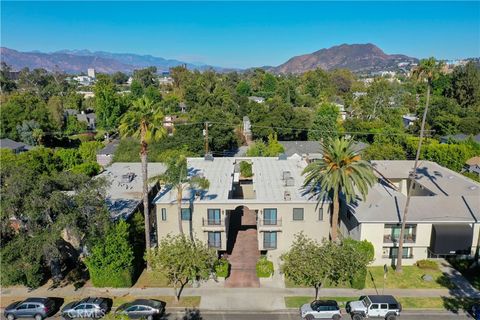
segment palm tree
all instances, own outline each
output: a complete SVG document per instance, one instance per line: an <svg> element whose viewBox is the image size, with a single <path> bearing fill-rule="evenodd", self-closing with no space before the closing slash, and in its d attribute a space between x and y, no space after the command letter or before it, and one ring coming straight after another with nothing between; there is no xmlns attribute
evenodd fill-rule
<svg viewBox="0 0 480 320"><path fill-rule="evenodd" d="M408 189L406 202L403 214L398 248L397 255L396 272L402 273L402 265L403 251L404 237L406 224L412 192L417 171L418 165L424 134L425 124L428 111L432 82L438 77L442 64L436 61L432 56L431 58L421 60L418 67L413 71L412 76L414 79L427 82L427 86L426 103L422 119L420 134L413 170L409 178L410 184Z"/></svg>
<svg viewBox="0 0 480 320"><path fill-rule="evenodd" d="M132 137L140 139L141 148L140 149L140 155L142 167L142 173L143 191L142 189L145 225L145 238L146 248L150 249L150 223L149 212L148 189L148 165L147 161L148 145L150 142L162 139L166 136L166 131L163 126L163 115L159 108L155 105L147 97L142 97L135 101L129 110L122 118L119 127L121 137Z"/></svg>
<svg viewBox="0 0 480 320"><path fill-rule="evenodd" d="M359 192L364 200L370 188L377 180L374 174L370 163L362 159L358 152L353 149L353 141L342 138L337 138L333 139L328 139L322 142L323 158L308 165L304 170L302 174L306 176L304 183L304 188L312 197L316 197L319 205L329 198L333 203L333 211L331 219L331 226L330 237L333 242L337 240L339 216L339 199L342 194L345 198L346 202L350 203L356 199Z"/></svg>
<svg viewBox="0 0 480 320"><path fill-rule="evenodd" d="M178 157L169 159L167 162L167 169L164 174L161 175L157 178L163 183L169 186L176 191L179 230L180 234L184 234L183 230L181 214L182 208L183 192L188 189L194 192L201 190L207 190L209 187L209 182L206 178L196 175L189 175L186 156L180 156ZM192 227L190 222L190 235L193 241Z"/></svg>

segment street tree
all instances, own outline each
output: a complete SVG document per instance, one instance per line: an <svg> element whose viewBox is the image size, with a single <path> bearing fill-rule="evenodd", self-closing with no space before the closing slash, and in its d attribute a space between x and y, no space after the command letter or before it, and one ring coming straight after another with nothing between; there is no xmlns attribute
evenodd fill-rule
<svg viewBox="0 0 480 320"><path fill-rule="evenodd" d="M339 218L340 195L343 195L347 204L354 202L360 193L362 199L365 199L369 189L376 181L376 178L371 167L370 163L362 159L358 151L353 148L353 140L349 140L344 138L334 138L322 142L322 146L323 158L308 165L301 174L305 175L304 188L310 194L311 198L316 198L319 205L330 199L333 203L333 211L332 215L330 236L332 241L336 241L337 237Z"/></svg>
<svg viewBox="0 0 480 320"><path fill-rule="evenodd" d="M163 125L163 115L159 107L153 104L149 99L143 97L133 102L132 106L126 114L122 118L119 130L122 137L133 137L140 140L140 156L142 167L142 178L143 186L142 191L144 211L145 227L145 239L146 249L150 248L150 225L149 212L148 189L148 165L147 161L148 147L149 143L163 139L166 135L166 131Z"/></svg>
<svg viewBox="0 0 480 320"><path fill-rule="evenodd" d="M356 247L350 243L338 243L326 241L320 243L307 237L303 233L295 234L295 238L291 247L288 251L281 256L282 263L282 270L286 277L298 285L309 286L315 288L315 299L317 299L319 290L326 282L335 285L350 281L356 275L358 270L363 270L371 261L371 257L365 254L360 250L356 250Z"/></svg>
<svg viewBox="0 0 480 320"><path fill-rule="evenodd" d="M147 260L152 267L152 271L164 274L167 277L169 284L173 286L175 295L177 301L179 300L184 286L190 281L201 280L208 279L214 269L217 258L216 253L205 244L198 239L192 240L181 234L174 236L169 235L160 240L158 247L147 250Z"/></svg>

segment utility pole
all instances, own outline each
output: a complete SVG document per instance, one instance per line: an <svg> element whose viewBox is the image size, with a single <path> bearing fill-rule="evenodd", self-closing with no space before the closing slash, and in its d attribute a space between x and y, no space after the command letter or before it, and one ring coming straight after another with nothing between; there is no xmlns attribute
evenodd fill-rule
<svg viewBox="0 0 480 320"><path fill-rule="evenodd" d="M206 156L209 152L208 134L208 127L209 123L208 121L204 123L205 127L204 131L205 141L205 154Z"/></svg>

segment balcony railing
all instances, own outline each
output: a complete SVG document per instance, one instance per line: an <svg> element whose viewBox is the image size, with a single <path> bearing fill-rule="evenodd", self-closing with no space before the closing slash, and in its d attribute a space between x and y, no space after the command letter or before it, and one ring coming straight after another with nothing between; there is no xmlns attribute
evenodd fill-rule
<svg viewBox="0 0 480 320"><path fill-rule="evenodd" d="M280 219L259 219L259 222L258 222L260 226L281 226L282 224L282 220Z"/></svg>
<svg viewBox="0 0 480 320"><path fill-rule="evenodd" d="M212 227L218 226L219 227L224 227L225 225L225 219L210 219L202 218L202 226L205 227L209 226Z"/></svg>
<svg viewBox="0 0 480 320"><path fill-rule="evenodd" d="M220 240L210 241L209 239L208 243L208 247L213 248L221 248L221 242Z"/></svg>
<svg viewBox="0 0 480 320"><path fill-rule="evenodd" d="M384 234L384 243L398 243L399 241L399 237L395 237L390 234L386 234L385 236ZM404 236L404 243L415 243L416 239L416 235L414 234L408 234Z"/></svg>
<svg viewBox="0 0 480 320"><path fill-rule="evenodd" d="M397 256L395 255L382 255L382 258L387 259L397 259ZM413 259L413 254L408 254L410 255L403 255L402 259Z"/></svg>

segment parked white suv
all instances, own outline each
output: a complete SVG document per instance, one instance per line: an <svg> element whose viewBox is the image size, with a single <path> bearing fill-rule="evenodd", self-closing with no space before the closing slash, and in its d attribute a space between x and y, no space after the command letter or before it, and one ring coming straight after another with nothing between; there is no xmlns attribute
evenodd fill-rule
<svg viewBox="0 0 480 320"><path fill-rule="evenodd" d="M396 320L400 314L401 310L401 305L393 296L389 295L370 295L368 296L362 296L358 301L354 301L348 302L346 306L346 310L351 316L353 320L362 320L365 318L383 318L387 320Z"/></svg>
<svg viewBox="0 0 480 320"><path fill-rule="evenodd" d="M337 302L333 300L315 300L309 304L305 304L301 306L300 310L300 314L302 318L307 320L320 319L330 319L337 320L341 319L341 314L340 309Z"/></svg>

